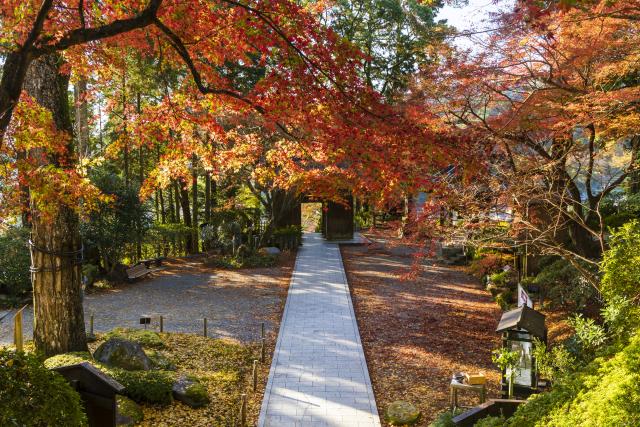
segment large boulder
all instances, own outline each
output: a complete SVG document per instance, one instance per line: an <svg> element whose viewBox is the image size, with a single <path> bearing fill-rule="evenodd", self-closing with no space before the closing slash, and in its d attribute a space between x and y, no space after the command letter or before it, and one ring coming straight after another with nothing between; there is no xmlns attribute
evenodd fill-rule
<svg viewBox="0 0 640 427"><path fill-rule="evenodd" d="M94 354L94 358L98 361L112 367L116 367L131 371L142 370L150 370L152 363L140 344L120 338L111 338L99 346Z"/></svg>
<svg viewBox="0 0 640 427"><path fill-rule="evenodd" d="M207 405L210 401L207 390L196 378L188 376L181 376L175 382L172 390L174 399L182 402L193 408L201 407Z"/></svg>

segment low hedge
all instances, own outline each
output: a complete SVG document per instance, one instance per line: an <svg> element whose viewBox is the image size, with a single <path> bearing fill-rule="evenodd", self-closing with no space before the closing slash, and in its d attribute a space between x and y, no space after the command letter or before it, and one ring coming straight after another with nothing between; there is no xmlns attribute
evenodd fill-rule
<svg viewBox="0 0 640 427"><path fill-rule="evenodd" d="M61 375L46 368L41 357L31 353L16 352L0 348L0 426L41 426L62 427L85 426L87 422L83 409L80 397Z"/></svg>

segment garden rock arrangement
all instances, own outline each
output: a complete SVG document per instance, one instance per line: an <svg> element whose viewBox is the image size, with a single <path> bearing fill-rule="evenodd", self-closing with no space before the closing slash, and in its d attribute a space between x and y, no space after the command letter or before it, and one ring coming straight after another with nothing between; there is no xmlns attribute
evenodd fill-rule
<svg viewBox="0 0 640 427"><path fill-rule="evenodd" d="M149 370L152 364L150 359L145 353L141 345L132 341L116 338L112 338L100 345L94 354L94 358L98 361L106 364L107 366L120 368L131 371L142 370Z"/></svg>
<svg viewBox="0 0 640 427"><path fill-rule="evenodd" d="M118 328L106 334L97 334L97 342L89 346L95 356L88 352L76 352L53 356L43 362L48 369L88 362L124 386L123 396L117 396L118 414L117 425L135 425L144 420L145 425L163 424L168 425L181 425L187 418L194 425L226 425L226 421L235 419L238 415L238 402L248 386L248 375L252 361L256 358L255 348L231 341L186 334L157 333L153 331ZM255 417L258 411L259 395L248 402L249 417ZM141 369L129 370L122 366L135 366ZM131 362L128 356L132 356L137 362ZM123 357L128 363L120 363Z"/></svg>

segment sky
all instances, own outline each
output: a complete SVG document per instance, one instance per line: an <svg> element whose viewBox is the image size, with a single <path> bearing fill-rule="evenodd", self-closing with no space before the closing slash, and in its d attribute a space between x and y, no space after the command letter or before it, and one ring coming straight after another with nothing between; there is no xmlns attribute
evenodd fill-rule
<svg viewBox="0 0 640 427"><path fill-rule="evenodd" d="M436 20L446 19L448 23L456 28L461 32L468 32L488 29L494 26L488 21L489 14L506 8L513 4L513 0L468 0L467 4L461 7L456 7L449 5L444 6L437 15ZM454 41L458 46L466 48L473 47L474 42L466 37L459 37Z"/></svg>

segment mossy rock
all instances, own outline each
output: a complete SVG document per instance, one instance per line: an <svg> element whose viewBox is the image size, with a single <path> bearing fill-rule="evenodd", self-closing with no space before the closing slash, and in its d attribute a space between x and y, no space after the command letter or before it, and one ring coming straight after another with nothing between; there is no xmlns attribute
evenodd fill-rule
<svg viewBox="0 0 640 427"><path fill-rule="evenodd" d="M419 420L421 416L421 412L411 403L404 401L395 401L388 406L385 418L388 423L395 426L410 426L416 424Z"/></svg>
<svg viewBox="0 0 640 427"><path fill-rule="evenodd" d="M175 371L176 367L174 363L165 355L161 352L153 349L145 349L144 351L147 356L151 361L152 365L152 369L161 370L171 371Z"/></svg>
<svg viewBox="0 0 640 427"><path fill-rule="evenodd" d="M210 400L207 389L201 384L197 378L190 376L182 376L176 380L172 387L173 395L175 399L184 403L191 407L196 408L204 406L211 402Z"/></svg>
<svg viewBox="0 0 640 427"><path fill-rule="evenodd" d="M94 353L94 358L98 361L103 363L111 367L120 368L132 371L141 370L149 370L153 364L139 343L119 338L111 338L100 345Z"/></svg>
<svg viewBox="0 0 640 427"><path fill-rule="evenodd" d="M150 330L123 328L116 328L105 335L105 339L117 338L137 343L145 347L154 348L160 348L164 347L164 343L160 335L156 332Z"/></svg>
<svg viewBox="0 0 640 427"><path fill-rule="evenodd" d="M116 399L117 408L116 423L117 426L133 426L141 422L144 418L144 414L141 407L132 400L124 396L118 395L117 394Z"/></svg>

